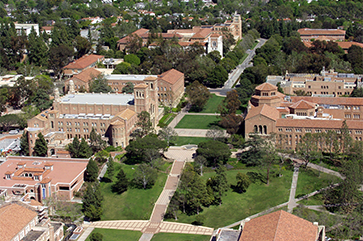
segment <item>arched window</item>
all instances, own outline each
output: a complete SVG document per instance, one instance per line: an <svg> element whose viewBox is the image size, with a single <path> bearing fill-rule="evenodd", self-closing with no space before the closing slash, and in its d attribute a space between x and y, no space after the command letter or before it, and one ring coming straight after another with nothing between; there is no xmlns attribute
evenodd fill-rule
<svg viewBox="0 0 363 241"><path fill-rule="evenodd" d="M267 126L265 125L263 126L264 132L264 134L267 134Z"/></svg>
<svg viewBox="0 0 363 241"><path fill-rule="evenodd" d="M259 127L259 134L263 134L262 126L260 124Z"/></svg>
<svg viewBox="0 0 363 241"><path fill-rule="evenodd" d="M54 123L55 122L51 121L51 126L52 130L54 127Z"/></svg>
<svg viewBox="0 0 363 241"><path fill-rule="evenodd" d="M153 88L153 83L150 83L150 86L152 90Z"/></svg>
<svg viewBox="0 0 363 241"><path fill-rule="evenodd" d="M258 132L258 128L257 125L254 125L254 132L257 133Z"/></svg>

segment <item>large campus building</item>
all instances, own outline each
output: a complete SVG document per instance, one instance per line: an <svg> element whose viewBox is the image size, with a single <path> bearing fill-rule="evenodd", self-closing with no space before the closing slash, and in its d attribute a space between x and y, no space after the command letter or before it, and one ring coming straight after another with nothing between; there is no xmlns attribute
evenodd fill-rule
<svg viewBox="0 0 363 241"><path fill-rule="evenodd" d="M286 149L295 149L301 138L307 133L318 133L327 132L331 130L339 133L344 121L346 121L351 135L354 140L362 141L363 137L363 98L341 97L324 97L302 96L287 96L277 91L277 87L269 83L265 83L256 87L255 92L250 101L247 114L245 118L245 134L247 139L250 133L256 133L265 136L275 133L283 138L282 146Z"/></svg>
<svg viewBox="0 0 363 241"><path fill-rule="evenodd" d="M0 167L0 194L6 201L10 201L14 200L19 201L29 202L33 200L40 203L52 196L56 196L58 199L65 200L72 200L75 192L79 190L83 184L84 180L84 172L88 163L88 159L53 158L37 157L28 157L8 156L5 161Z"/></svg>
<svg viewBox="0 0 363 241"><path fill-rule="evenodd" d="M29 142L29 149L30 155L32 155L38 133L42 132L48 144L48 155L57 155L58 151L63 151L66 145L75 137L88 139L91 131L93 129L112 145L124 147L128 145L130 138L130 134L136 129L137 115L143 111L147 111L150 115L153 126L156 127L162 114L159 110L158 95L158 78L154 77L148 77L134 86L134 94L105 93L76 93L74 84L71 80L68 93L64 96L60 97L58 90L56 90L54 102L52 108L41 113L28 121L28 126L27 130Z"/></svg>
<svg viewBox="0 0 363 241"><path fill-rule="evenodd" d="M325 68L319 73L288 73L284 76L267 76L267 82L275 84L279 82L281 87L286 95L295 95L295 92L299 91L309 96L321 96L330 97L349 96L355 88L363 86L362 79L363 75L358 75L351 73L340 73L336 72L332 69L326 72Z"/></svg>

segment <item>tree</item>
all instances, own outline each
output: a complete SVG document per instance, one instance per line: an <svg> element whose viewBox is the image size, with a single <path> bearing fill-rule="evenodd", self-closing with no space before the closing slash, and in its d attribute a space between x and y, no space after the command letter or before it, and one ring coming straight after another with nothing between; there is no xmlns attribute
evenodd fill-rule
<svg viewBox="0 0 363 241"><path fill-rule="evenodd" d="M35 156L39 156L43 157L47 156L48 147L47 146L47 142L46 142L41 132L40 134L39 132L38 137L35 142L34 150L33 155Z"/></svg>
<svg viewBox="0 0 363 241"><path fill-rule="evenodd" d="M166 142L161 140L154 136L144 136L146 137L136 139L136 140L130 142L128 146L126 148L126 152L127 162L135 164L135 163L148 162L150 163L151 161L160 157L160 152L164 151L167 147L167 143Z"/></svg>
<svg viewBox="0 0 363 241"><path fill-rule="evenodd" d="M247 140L244 144L243 148L247 148L249 149L243 152L242 152L239 158L240 161L248 166L256 166L261 165L261 162L263 158L264 154L261 148L259 147L263 146L264 141L260 135L256 134L250 134L248 139Z"/></svg>
<svg viewBox="0 0 363 241"><path fill-rule="evenodd" d="M212 189L212 194L214 199L214 203L219 203L220 206L222 203L222 198L225 193L228 189L229 187L226 175L226 168L220 164L216 170L215 170L217 175L213 176L209 179L207 181L207 187L209 187L211 191Z"/></svg>
<svg viewBox="0 0 363 241"><path fill-rule="evenodd" d="M207 88L201 84L197 81L194 81L192 84L186 87L186 92L188 96L189 102L192 105L192 109L199 112L200 111L202 110L204 106L207 102L210 97L210 94Z"/></svg>
<svg viewBox="0 0 363 241"><path fill-rule="evenodd" d="M225 68L221 65L217 65L214 69L208 76L206 80L206 82L209 86L214 88L222 86L227 80L228 78L228 73Z"/></svg>
<svg viewBox="0 0 363 241"><path fill-rule="evenodd" d="M352 92L350 96L351 97L363 97L363 87L359 87L361 88L355 88Z"/></svg>
<svg viewBox="0 0 363 241"><path fill-rule="evenodd" d="M114 192L118 192L116 193L121 194L126 191L127 191L128 185L128 180L124 172L121 167L116 177L117 179L117 180L112 186L112 191Z"/></svg>
<svg viewBox="0 0 363 241"><path fill-rule="evenodd" d="M90 182L95 182L97 180L99 171L97 164L91 157L86 168L85 177L85 181Z"/></svg>
<svg viewBox="0 0 363 241"><path fill-rule="evenodd" d="M246 192L246 191L249 186L251 182L249 178L246 174L239 172L238 172L236 176L237 183L236 188L237 192L241 193Z"/></svg>
<svg viewBox="0 0 363 241"><path fill-rule="evenodd" d="M212 166L216 167L219 163L226 163L228 159L231 155L231 151L229 150L228 145L219 141L210 140L210 141L203 142L199 143L197 151L196 150L197 155L200 155L206 158L208 162L208 166Z"/></svg>
<svg viewBox="0 0 363 241"><path fill-rule="evenodd" d="M224 134L222 129L220 127L216 126L211 126L213 127L209 128L206 134L207 137L213 139L214 141L218 140L222 140L220 139L224 138Z"/></svg>
<svg viewBox="0 0 363 241"><path fill-rule="evenodd" d="M8 114L6 115L0 116L0 125L3 131L8 131L10 127L17 125L18 126L20 124L21 120L17 114Z"/></svg>
<svg viewBox="0 0 363 241"><path fill-rule="evenodd" d="M100 220L103 211L102 209L102 205L103 197L101 191L100 186L98 182L91 182L93 183L88 183L84 194L82 200L82 207L84 215L92 221Z"/></svg>
<svg viewBox="0 0 363 241"><path fill-rule="evenodd" d="M105 148L106 146L106 141L102 140L102 136L101 135L96 133L96 132L93 127L90 133L90 139L89 137L90 142L90 146L93 152L94 153L95 153Z"/></svg>
<svg viewBox="0 0 363 241"><path fill-rule="evenodd" d="M227 133L231 135L233 135L237 133L239 131L241 123L242 123L243 117L239 115L233 114L228 114L228 115L221 117L221 119L219 123L222 127L226 128Z"/></svg>
<svg viewBox="0 0 363 241"><path fill-rule="evenodd" d="M49 95L44 89L38 89L36 92L35 96L33 96L31 102L41 111L42 111L51 107L53 102L53 100L50 100Z"/></svg>
<svg viewBox="0 0 363 241"><path fill-rule="evenodd" d="M81 141L79 148L79 151L78 158L88 158L92 155L92 151L90 147L84 138L82 138Z"/></svg>
<svg viewBox="0 0 363 241"><path fill-rule="evenodd" d="M235 90L233 90L228 92L226 97L220 105L219 107L218 105L218 110L220 113L222 117L232 114L235 115L237 110L239 109L241 105L241 101L239 99L238 92Z"/></svg>
<svg viewBox="0 0 363 241"><path fill-rule="evenodd" d="M133 54L129 54L124 57L124 61L131 64L136 66L140 65L140 59L136 56L138 55Z"/></svg>
<svg viewBox="0 0 363 241"><path fill-rule="evenodd" d="M135 171L133 181L134 185L138 188L142 188L144 189L151 188L154 184L157 178L157 171L148 165L144 163L143 163L138 166L137 167Z"/></svg>
<svg viewBox="0 0 363 241"><path fill-rule="evenodd" d="M141 137L148 135L153 129L152 126L150 114L146 111L143 111L138 114L138 122L136 124L140 129L141 127Z"/></svg>
<svg viewBox="0 0 363 241"><path fill-rule="evenodd" d="M77 36L74 40L74 46L77 50L76 54L76 58L79 58L88 53L91 49L91 43L86 38L79 36Z"/></svg>
<svg viewBox="0 0 363 241"><path fill-rule="evenodd" d="M48 64L50 68L54 71L55 75L59 78L63 67L69 63L71 56L73 56L73 49L63 44L59 44L61 45L55 47L55 46L50 48L49 55L49 60Z"/></svg>
<svg viewBox="0 0 363 241"><path fill-rule="evenodd" d="M114 175L115 168L113 158L110 156L108 159L107 167L107 171L109 179L111 179L111 181Z"/></svg>
<svg viewBox="0 0 363 241"><path fill-rule="evenodd" d="M130 82L125 83L127 84L122 88L122 93L132 94L134 91L134 84Z"/></svg>
<svg viewBox="0 0 363 241"><path fill-rule="evenodd" d="M164 128L160 130L158 135L161 139L166 140L168 147L170 142L174 142L178 136L175 130L171 127L164 127Z"/></svg>
<svg viewBox="0 0 363 241"><path fill-rule="evenodd" d="M102 241L103 239L103 235L100 233L96 232L92 232L89 238L90 240L91 241Z"/></svg>
<svg viewBox="0 0 363 241"><path fill-rule="evenodd" d="M103 74L101 74L91 80L90 86L89 89L90 92L99 93L107 93L112 92L112 90L110 86L108 84L107 80Z"/></svg>
<svg viewBox="0 0 363 241"><path fill-rule="evenodd" d="M29 156L29 147L28 132L26 131L24 131L20 139L20 146L21 150L20 151L20 155Z"/></svg>
<svg viewBox="0 0 363 241"><path fill-rule="evenodd" d="M203 176L203 165L204 167L207 163L207 161L205 157L201 156L197 156L194 160L195 165L200 171L200 176Z"/></svg>
<svg viewBox="0 0 363 241"><path fill-rule="evenodd" d="M42 37L37 35L33 27L28 37L28 46L27 46L29 62L37 66L46 66L48 61L48 49Z"/></svg>
<svg viewBox="0 0 363 241"><path fill-rule="evenodd" d="M321 157L321 153L318 149L318 146L313 135L309 133L306 133L302 138L300 143L298 143L297 148L297 152L300 157L305 161L305 165L307 165L309 162L318 158Z"/></svg>
<svg viewBox="0 0 363 241"><path fill-rule="evenodd" d="M346 154L350 151L350 149L353 145L353 140L350 134L349 128L346 122L346 120L344 120L340 129L339 140L340 138L340 146L343 153Z"/></svg>
<svg viewBox="0 0 363 241"><path fill-rule="evenodd" d="M77 158L79 157L79 153L80 143L78 137L76 137L78 136L74 137L73 141L67 145L66 150L69 151L72 158Z"/></svg>

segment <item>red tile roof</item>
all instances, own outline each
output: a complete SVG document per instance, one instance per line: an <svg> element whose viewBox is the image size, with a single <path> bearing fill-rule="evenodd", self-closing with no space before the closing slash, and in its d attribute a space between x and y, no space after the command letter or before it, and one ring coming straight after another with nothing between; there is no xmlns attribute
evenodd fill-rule
<svg viewBox="0 0 363 241"><path fill-rule="evenodd" d="M336 105L353 106L363 106L363 98L351 97L320 97L302 96L291 96L291 101L293 102L297 102L300 100L305 100L313 103L322 104Z"/></svg>
<svg viewBox="0 0 363 241"><path fill-rule="evenodd" d="M87 83L94 78L101 74L102 73L94 68L89 68L85 70L78 74L73 76L71 79L76 78L86 83Z"/></svg>
<svg viewBox="0 0 363 241"><path fill-rule="evenodd" d="M277 109L270 106L266 104L255 107L252 106L247 115L245 119L247 120L253 117L258 115L262 115L267 117L271 119L276 121L279 117L279 112Z"/></svg>
<svg viewBox="0 0 363 241"><path fill-rule="evenodd" d="M360 46L359 47L363 48L363 44L362 43L354 42L336 42L342 49L347 49L345 50L349 49L352 45Z"/></svg>
<svg viewBox="0 0 363 241"><path fill-rule="evenodd" d="M308 109L315 108L315 104L307 101L305 100L299 100L299 101L291 105L290 108L295 109Z"/></svg>
<svg viewBox="0 0 363 241"><path fill-rule="evenodd" d="M314 225L310 222L301 218L281 210L259 217L253 219L247 222L246 222L239 240L242 241L284 241L288 240L299 241L316 241L318 233L318 227Z"/></svg>
<svg viewBox="0 0 363 241"><path fill-rule="evenodd" d="M131 35L136 35L140 37L150 31L149 30L149 29L148 29L143 28L139 29L135 31L129 35L117 41L119 43L127 44L129 40Z"/></svg>
<svg viewBox="0 0 363 241"><path fill-rule="evenodd" d="M302 28L297 31L301 34L299 35L345 35L346 31L345 30L333 29L317 29Z"/></svg>
<svg viewBox="0 0 363 241"><path fill-rule="evenodd" d="M13 204L5 205L0 208L0 241L9 241L13 239L15 235L16 235L30 223L37 215L37 213L27 208L14 203Z"/></svg>
<svg viewBox="0 0 363 241"><path fill-rule="evenodd" d="M174 69L171 69L167 71L158 76L159 78L160 79L165 81L171 84L175 84L178 80L184 76L184 74L183 73L179 71Z"/></svg>
<svg viewBox="0 0 363 241"><path fill-rule="evenodd" d="M78 59L73 62L68 64L67 66L63 67L63 69L82 69L86 68L95 63L99 61L104 58L104 56L91 54L92 55L86 55Z"/></svg>
<svg viewBox="0 0 363 241"><path fill-rule="evenodd" d="M269 83L264 83L260 85L255 88L257 90L261 90L259 91L265 90L269 90L267 91L273 90L277 90L277 87Z"/></svg>

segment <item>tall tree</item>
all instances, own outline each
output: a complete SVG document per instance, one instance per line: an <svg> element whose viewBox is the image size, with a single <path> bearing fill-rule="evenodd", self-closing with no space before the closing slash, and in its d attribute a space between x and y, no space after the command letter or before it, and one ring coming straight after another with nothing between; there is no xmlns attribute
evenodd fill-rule
<svg viewBox="0 0 363 241"><path fill-rule="evenodd" d="M66 148L67 151L69 151L72 158L78 158L79 156L80 143L78 137L74 137L72 143L69 143Z"/></svg>
<svg viewBox="0 0 363 241"><path fill-rule="evenodd" d="M77 50L77 52L75 52L76 56L76 58L79 58L88 53L91 49L91 44L86 38L79 36L77 36L74 40L74 46Z"/></svg>
<svg viewBox="0 0 363 241"><path fill-rule="evenodd" d="M85 179L85 181L89 182L93 182L97 181L98 175L99 170L96 162L91 158L90 159L86 168Z"/></svg>
<svg viewBox="0 0 363 241"><path fill-rule="evenodd" d="M239 193L241 193L246 192L246 191L249 186L251 182L249 178L246 174L239 172L238 172L236 176L237 183L236 188Z"/></svg>
<svg viewBox="0 0 363 241"><path fill-rule="evenodd" d="M134 174L133 182L136 187L145 189L150 188L154 185L157 178L157 171L148 165L144 163L143 163L138 166L137 167Z"/></svg>
<svg viewBox="0 0 363 241"><path fill-rule="evenodd" d="M107 172L109 179L113 180L112 179L114 175L115 167L115 165L112 157L110 156L108 159L107 168Z"/></svg>
<svg viewBox="0 0 363 241"><path fill-rule="evenodd" d="M126 191L127 191L128 185L128 180L125 173L124 172L122 168L121 167L116 177L117 179L117 180L112 186L112 191L114 192L118 192L116 193L121 194Z"/></svg>
<svg viewBox="0 0 363 241"><path fill-rule="evenodd" d="M148 135L153 129L152 126L150 114L146 111L143 111L138 114L138 121L136 124L141 130L141 137Z"/></svg>
<svg viewBox="0 0 363 241"><path fill-rule="evenodd" d="M92 151L90 147L84 138L82 138L79 146L78 158L88 158L92 155Z"/></svg>
<svg viewBox="0 0 363 241"><path fill-rule="evenodd" d="M48 147L47 146L47 142L46 142L41 132L40 134L39 132L38 137L35 142L34 150L33 155L35 156L39 156L43 157L47 156Z"/></svg>
<svg viewBox="0 0 363 241"><path fill-rule="evenodd" d="M20 147L21 149L20 154L25 156L29 156L29 149L28 136L28 132L26 131L24 131L20 139Z"/></svg>
<svg viewBox="0 0 363 241"><path fill-rule="evenodd" d="M103 196L101 192L100 186L98 182L90 182L92 183L88 183L84 194L82 200L82 207L84 215L92 221L100 220L103 211L102 206Z"/></svg>
<svg viewBox="0 0 363 241"><path fill-rule="evenodd" d="M213 176L209 179L207 181L207 187L209 187L212 191L214 199L214 203L218 203L220 206L222 203L222 199L223 195L227 192L229 186L228 183L226 173L226 169L223 165L219 165L217 169L215 170L217 175Z"/></svg>
<svg viewBox="0 0 363 241"><path fill-rule="evenodd" d="M207 159L205 157L201 156L198 155L194 160L195 165L200 172L200 175L203 176L203 168L207 163Z"/></svg>
<svg viewBox="0 0 363 241"><path fill-rule="evenodd" d="M49 51L49 60L48 64L50 68L54 71L55 77L56 75L59 79L61 76L61 72L63 67L68 64L70 60L73 55L73 51L72 48L68 47L67 45L61 44L59 46L51 47Z"/></svg>
<svg viewBox="0 0 363 241"><path fill-rule="evenodd" d="M99 93L105 93L112 92L112 90L110 86L108 85L107 80L103 74L101 74L91 80L91 83L89 89L90 92Z"/></svg>
<svg viewBox="0 0 363 241"><path fill-rule="evenodd" d="M186 92L188 96L189 101L192 106L192 109L196 111L201 111L207 102L210 97L210 94L207 88L201 84L197 81L194 81L192 84L186 87Z"/></svg>
<svg viewBox="0 0 363 241"><path fill-rule="evenodd" d="M211 141L203 142L199 143L198 148L196 152L197 154L202 156L206 158L208 162L208 166L213 166L215 167L221 163L226 163L228 159L231 155L231 152L227 144L217 141L209 140Z"/></svg>
<svg viewBox="0 0 363 241"><path fill-rule="evenodd" d="M94 153L95 153L105 148L106 146L106 141L102 140L102 137L99 133L98 135L93 127L90 133L90 139L89 137L90 142L90 146L93 152Z"/></svg>

